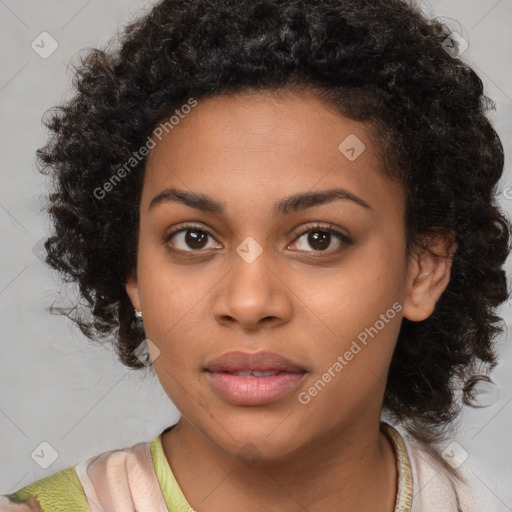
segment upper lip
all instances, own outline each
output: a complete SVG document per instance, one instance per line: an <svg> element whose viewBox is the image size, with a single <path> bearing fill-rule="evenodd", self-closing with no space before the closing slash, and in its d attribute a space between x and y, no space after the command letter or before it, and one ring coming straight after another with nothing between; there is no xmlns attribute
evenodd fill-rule
<svg viewBox="0 0 512 512"><path fill-rule="evenodd" d="M306 370L283 356L270 352L264 352L250 353L238 351L227 353L213 359L207 363L206 370L213 372L262 371L277 371L295 373L304 373Z"/></svg>

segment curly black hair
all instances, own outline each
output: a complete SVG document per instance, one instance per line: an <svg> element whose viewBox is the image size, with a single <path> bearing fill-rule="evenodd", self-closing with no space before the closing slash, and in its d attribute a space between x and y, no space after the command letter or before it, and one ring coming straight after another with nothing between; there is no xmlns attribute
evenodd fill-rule
<svg viewBox="0 0 512 512"><path fill-rule="evenodd" d="M136 268L139 210L145 158L133 159L155 128L189 100L222 94L292 88L313 90L342 115L377 127L383 173L401 183L406 191L406 236L408 251L414 244L427 247L433 236L454 234L458 247L452 261L451 280L430 317L422 322L403 321L389 372L383 407L422 438L437 438L457 416L462 403L457 392L483 364L490 369L496 364L495 340L504 328L494 310L509 297L503 265L510 250L510 225L495 202L498 181L504 168L502 143L486 116L491 102L483 93L482 81L470 67L444 49L450 30L438 20L428 20L417 8L398 0L163 0L134 22L104 50L90 48L74 72L74 97L55 109L45 122L51 133L48 143L37 152L41 171L54 179L48 207L54 231L46 243L47 263L69 282L76 282L87 308L52 308L69 315L87 337L97 341L112 340L122 363L131 368L145 367L133 353L145 336L133 321L133 309L124 284ZM113 176L124 166L123 178L113 181ZM125 162L134 159L128 171Z"/></svg>

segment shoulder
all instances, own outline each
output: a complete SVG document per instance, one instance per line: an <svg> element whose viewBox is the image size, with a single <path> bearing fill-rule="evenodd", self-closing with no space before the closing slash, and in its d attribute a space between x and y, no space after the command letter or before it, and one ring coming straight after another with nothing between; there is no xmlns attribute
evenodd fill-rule
<svg viewBox="0 0 512 512"><path fill-rule="evenodd" d="M402 436L410 462L413 485L412 512L505 512L509 510L487 487L458 461L454 466L458 469L453 469L447 460L457 456L448 446L445 457L441 455L443 451L437 446L427 446L414 438L403 429L399 427L394 427Z"/></svg>
<svg viewBox="0 0 512 512"><path fill-rule="evenodd" d="M76 464L30 484L15 492L5 496L0 496L0 512L91 512L90 502L110 512L130 512L138 510L167 511L153 463L151 448L155 441L139 443L126 448L107 451L81 461Z"/></svg>
<svg viewBox="0 0 512 512"><path fill-rule="evenodd" d="M108 451L81 462L76 465L75 469L88 499L92 502L100 504L103 509L114 512L134 512L138 510L149 510L157 512L168 512L156 473L151 448L161 438L157 437L153 442L141 442L128 448Z"/></svg>
<svg viewBox="0 0 512 512"><path fill-rule="evenodd" d="M85 494L75 470L75 466L71 466L42 479L36 481L20 489L14 493L0 497L0 512L68 512L71 510L78 512L89 512L90 510Z"/></svg>

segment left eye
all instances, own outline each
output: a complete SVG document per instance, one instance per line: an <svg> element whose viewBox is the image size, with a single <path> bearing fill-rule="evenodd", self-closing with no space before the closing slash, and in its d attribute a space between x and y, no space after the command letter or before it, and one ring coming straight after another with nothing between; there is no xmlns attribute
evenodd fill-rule
<svg viewBox="0 0 512 512"><path fill-rule="evenodd" d="M296 240L295 244L299 245L298 249L301 250L312 252L311 250L305 247L301 248L300 243L301 240L313 248L313 252L329 252L336 251L336 249L326 251L333 242L333 237L338 241L338 248L344 245L349 245L350 241L344 234L332 229L319 227L321 228L313 228L301 234Z"/></svg>

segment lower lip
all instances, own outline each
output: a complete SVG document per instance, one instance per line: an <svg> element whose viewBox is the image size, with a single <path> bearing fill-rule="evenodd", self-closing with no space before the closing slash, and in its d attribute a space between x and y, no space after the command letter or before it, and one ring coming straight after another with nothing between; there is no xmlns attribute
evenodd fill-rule
<svg viewBox="0 0 512 512"><path fill-rule="evenodd" d="M246 376L239 376L224 372L207 372L209 380L213 387L223 398L232 403L238 405L262 405L275 401L299 386L305 374L306 373L292 373L284 372L269 376L264 377Z"/></svg>

